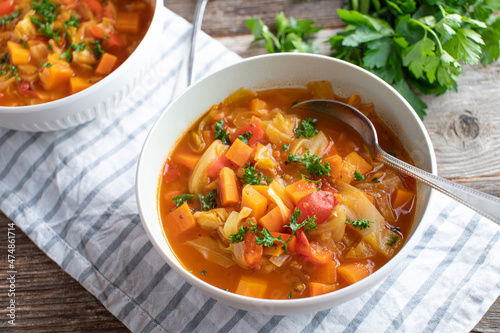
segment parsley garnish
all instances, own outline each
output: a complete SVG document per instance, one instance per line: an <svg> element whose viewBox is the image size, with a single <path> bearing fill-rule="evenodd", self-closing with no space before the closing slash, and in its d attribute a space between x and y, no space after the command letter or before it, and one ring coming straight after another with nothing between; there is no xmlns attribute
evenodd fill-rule
<svg viewBox="0 0 500 333"><path fill-rule="evenodd" d="M207 271L206 270L202 270L201 273L202 275L206 275Z"/></svg>
<svg viewBox="0 0 500 333"><path fill-rule="evenodd" d="M214 127L215 139L217 139L221 140L223 144L229 144L231 143L229 135L224 127L224 121L221 119L220 119L215 123Z"/></svg>
<svg viewBox="0 0 500 333"><path fill-rule="evenodd" d="M218 190L214 189L205 196L203 196L200 194L184 194L177 196L173 196L172 199L175 203L176 206L178 207L187 202L191 200L195 197L198 197L201 205L201 210L206 211L210 210L216 207L217 205L216 199L217 195L217 191Z"/></svg>
<svg viewBox="0 0 500 333"><path fill-rule="evenodd" d="M288 144L284 144L283 143L282 148L283 151L287 151L288 150L290 145Z"/></svg>
<svg viewBox="0 0 500 333"><path fill-rule="evenodd" d="M73 27L77 28L80 24L80 19L77 19L75 16L71 15L68 21L64 22L64 25L67 31L70 28L68 27Z"/></svg>
<svg viewBox="0 0 500 333"><path fill-rule="evenodd" d="M396 157L396 153L391 149L390 148L387 152L388 154L394 157Z"/></svg>
<svg viewBox="0 0 500 333"><path fill-rule="evenodd" d="M80 43L76 44L75 45L72 41L71 43L66 51L65 51L61 54L60 59L65 59L69 62L71 62L73 58L72 55L72 51L74 50L78 52L80 52L84 50L87 46L84 41Z"/></svg>
<svg viewBox="0 0 500 333"><path fill-rule="evenodd" d="M310 183L314 183L317 184L321 182L321 179L316 180L312 180L307 178L306 177L305 175L301 174L302 179L303 179Z"/></svg>
<svg viewBox="0 0 500 333"><path fill-rule="evenodd" d="M354 175L354 181L365 181L366 179L366 177L358 172L359 171L355 170Z"/></svg>
<svg viewBox="0 0 500 333"><path fill-rule="evenodd" d="M380 182L377 177L375 177L371 179L371 182L376 183L380 183Z"/></svg>
<svg viewBox="0 0 500 333"><path fill-rule="evenodd" d="M250 132L246 132L243 134L238 135L238 139L239 139L243 142L248 145L248 143L250 139L253 135L254 134Z"/></svg>
<svg viewBox="0 0 500 333"><path fill-rule="evenodd" d="M60 6L61 5L53 3L49 0L41 0L39 1L33 1L30 5L35 11L35 13L40 17L30 17L31 22L38 28L38 32L50 38L55 38L58 42L60 39L60 29L54 30L54 22L59 15L57 11Z"/></svg>
<svg viewBox="0 0 500 333"><path fill-rule="evenodd" d="M268 26L264 24L260 18L252 18L244 21L254 36L253 42L257 42L263 40L266 48L269 53L286 52L296 52L319 53L319 49L317 43L313 42L307 42L307 36L320 30L322 26L314 27L314 20L305 20L301 19L297 20L292 17L288 19L282 11L275 17L277 30L276 35L271 32Z"/></svg>
<svg viewBox="0 0 500 333"><path fill-rule="evenodd" d="M349 224L355 228L359 229L360 230L364 230L370 227L370 223L375 223L373 222L363 218L352 221L351 222L349 218L347 218L345 222L345 224Z"/></svg>
<svg viewBox="0 0 500 333"><path fill-rule="evenodd" d="M287 296L289 299L292 298L292 292L291 290L289 294L287 294Z"/></svg>
<svg viewBox="0 0 500 333"><path fill-rule="evenodd" d="M5 15L0 18L0 26L3 26L10 22L16 18L21 14L22 10L20 9L15 12L14 12L9 15Z"/></svg>
<svg viewBox="0 0 500 333"><path fill-rule="evenodd" d="M297 223L300 216L303 213L297 208L292 215L289 225L286 225L283 227L291 229L291 233L289 238L287 242L283 242L284 245L282 247L286 255L287 253L287 246L298 229L304 228L307 235L309 236L309 230L314 231L317 227L317 223L315 223L316 219L317 219L315 215L311 217L308 216L302 223Z"/></svg>
<svg viewBox="0 0 500 333"><path fill-rule="evenodd" d="M392 234L391 237L390 241L385 244L389 246L391 246L392 247L396 242L399 238L399 236L395 234Z"/></svg>
<svg viewBox="0 0 500 333"><path fill-rule="evenodd" d="M92 41L88 44L91 49L96 57L96 59L100 59L105 52L102 48L101 40L100 39L98 40Z"/></svg>
<svg viewBox="0 0 500 333"><path fill-rule="evenodd" d="M305 166L305 170L309 172L312 177L328 176L332 170L328 162L325 162L324 159L319 157L315 155L311 155L308 150L303 156L298 155L298 156L293 155L289 152L288 161L284 163L289 164L294 163L300 163Z"/></svg>
<svg viewBox="0 0 500 333"><path fill-rule="evenodd" d="M252 164L248 163L247 162L247 166L244 169L244 174L240 177L238 177L240 181L241 182L246 185L266 185L272 182L272 178L264 176L263 173L254 168Z"/></svg>
<svg viewBox="0 0 500 333"><path fill-rule="evenodd" d="M303 136L307 138L311 138L320 132L316 129L316 125L317 119L309 118L308 119L302 120L301 125L294 130L294 131L297 135L297 139Z"/></svg>

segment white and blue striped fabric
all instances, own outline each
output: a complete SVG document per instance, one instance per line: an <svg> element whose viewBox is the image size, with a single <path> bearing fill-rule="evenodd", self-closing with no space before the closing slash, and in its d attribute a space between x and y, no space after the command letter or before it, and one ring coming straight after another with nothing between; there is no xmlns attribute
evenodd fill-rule
<svg viewBox="0 0 500 333"><path fill-rule="evenodd" d="M140 221L135 198L135 173L137 160L144 140L155 119L170 101L178 69L185 53L191 25L165 8L162 40L154 64L141 83L115 111L113 118L99 119L72 129L47 133L29 133L0 129L0 209L11 219L51 258L102 302L108 309L133 332L385 332L465 332L471 330L500 294L500 231L497 225L440 194L435 195L425 222L425 230L414 250L391 275L374 289L349 302L326 311L304 315L280 316L242 311L215 301L189 285L165 263L149 241ZM236 61L240 58L209 37L201 34L197 59L198 78Z"/></svg>

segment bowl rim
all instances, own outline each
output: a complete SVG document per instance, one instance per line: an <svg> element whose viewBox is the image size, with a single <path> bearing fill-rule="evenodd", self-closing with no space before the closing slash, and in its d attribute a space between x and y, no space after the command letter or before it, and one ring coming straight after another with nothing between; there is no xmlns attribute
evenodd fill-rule
<svg viewBox="0 0 500 333"><path fill-rule="evenodd" d="M161 9L163 6L163 0L144 0L153 5L152 6L153 12L149 26L145 34L137 46L127 59L118 67L112 72L96 83L85 89L74 94L69 95L62 98L43 103L31 105L13 106L0 106L0 114L8 115L12 114L16 115L31 114L42 112L47 109L58 108L78 101L84 98L91 98L95 92L102 89L102 86L114 81L116 77L120 76L122 72L126 71L131 65L132 61L128 61L137 57L138 51L143 49L145 44L147 44L143 41L155 32L150 28L156 26L161 18Z"/></svg>
<svg viewBox="0 0 500 333"><path fill-rule="evenodd" d="M161 223L160 219L153 221L147 220L143 212L144 208L141 198L141 184L142 180L141 173L147 148L162 119L177 103L181 99L197 86L202 84L212 76L252 62L257 62L268 58L281 57L301 57L325 59L346 66L370 76L395 94L411 113L414 119L419 124L419 130L425 139L429 149L430 167L429 173L437 174L437 161L430 137L421 120L408 102L390 85L372 73L358 66L342 60L322 55L301 53L281 53L279 54L266 54L247 58L224 68L206 77L189 87L181 94L175 97L161 113L153 125L144 142L138 162L136 172L136 197L142 224L150 240L167 263L189 283L210 296L232 306L251 311L258 311L255 305L272 308L276 307L280 308L273 314L295 314L313 312L305 310L319 301L335 303L323 309L333 307L359 296L382 282L408 255L420 239L423 231L425 221L429 212L429 205L435 193L433 189L429 189L427 204L423 209L421 218L413 232L400 249L388 262L367 277L353 284L333 292L317 296L294 299L260 299L227 292L200 279L187 271L178 260L174 261L161 249L165 244L160 244L148 223ZM163 233L161 237L175 258L175 254L171 249ZM375 285L372 280L378 281ZM168 152L173 148L169 147ZM163 169L159 165L159 170Z"/></svg>

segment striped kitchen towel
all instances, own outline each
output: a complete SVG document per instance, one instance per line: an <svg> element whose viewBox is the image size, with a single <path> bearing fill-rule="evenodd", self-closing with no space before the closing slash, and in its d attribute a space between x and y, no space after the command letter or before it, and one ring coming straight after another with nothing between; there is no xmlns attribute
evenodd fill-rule
<svg viewBox="0 0 500 333"><path fill-rule="evenodd" d="M184 56L190 33L190 24L165 8L162 41L154 64L136 89L116 108L114 117L100 119L68 130L46 133L29 133L0 129L0 209L11 219L49 256L96 297L133 332L296 332L361 332L388 331L421 332L425 331L464 332L473 328L497 297L500 289L500 231L497 225L436 192L425 220L425 229L414 250L389 277L372 290L343 305L317 313L287 316L248 312L233 308L208 297L188 284L163 261L150 242L140 222L135 197L135 173L138 157L145 138L154 121L170 101L179 65ZM198 78L236 61L240 58L203 33L200 37L197 60Z"/></svg>

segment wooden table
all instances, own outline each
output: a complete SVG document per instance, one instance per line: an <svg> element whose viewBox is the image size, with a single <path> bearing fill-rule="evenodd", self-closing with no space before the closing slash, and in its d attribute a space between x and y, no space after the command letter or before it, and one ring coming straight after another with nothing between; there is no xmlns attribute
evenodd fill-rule
<svg viewBox="0 0 500 333"><path fill-rule="evenodd" d="M440 176L500 197L500 62L487 68L466 66L460 79L459 94L449 93L439 97L425 96L429 108L425 123L433 142L437 156ZM52 332L73 331L126 332L127 328L105 309L101 303L46 256L21 230L16 229L16 266L19 272L16 282L16 298L19 302L17 310L16 329L20 332L48 331ZM263 46L249 45L252 39L243 21L252 16L261 17L267 25L273 25L275 15L281 11L296 18L314 19L325 28L317 37L318 40L324 40L343 25L336 14L336 9L343 6L343 0L313 0L309 1L279 0L213 0L208 3L202 27L205 32L219 40L229 48L244 57L265 53ZM7 292L4 274L7 262L6 253L7 224L9 219L0 213L0 275L3 281L0 285L0 298L1 310L0 331L5 322L5 308ZM500 297L472 331L476 332L500 332ZM191 22L196 0L165 0L166 6ZM327 44L321 46L322 54L328 54Z"/></svg>

